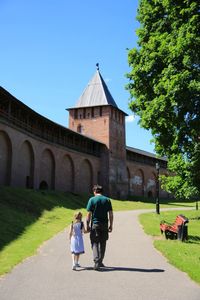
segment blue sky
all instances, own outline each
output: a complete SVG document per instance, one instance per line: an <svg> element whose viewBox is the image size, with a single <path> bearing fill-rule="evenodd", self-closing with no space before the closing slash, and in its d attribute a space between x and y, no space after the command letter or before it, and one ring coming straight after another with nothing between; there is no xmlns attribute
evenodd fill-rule
<svg viewBox="0 0 200 300"><path fill-rule="evenodd" d="M117 1L111 0L76 0L72 1L66 0L0 0L0 34L1 38L0 57L0 85L21 101L42 115L61 125L68 127L68 112L64 109L74 106L86 86L96 71L96 63L100 63L100 71L107 85L119 108L130 115L134 114L128 109L129 93L124 89L129 80L124 75L129 72L127 57L127 48L131 49L137 45L137 37L135 31L139 26L136 19L138 0L130 0ZM150 144L151 134L137 124L137 118L129 117L126 123L126 145L148 151L153 153L154 145Z"/></svg>

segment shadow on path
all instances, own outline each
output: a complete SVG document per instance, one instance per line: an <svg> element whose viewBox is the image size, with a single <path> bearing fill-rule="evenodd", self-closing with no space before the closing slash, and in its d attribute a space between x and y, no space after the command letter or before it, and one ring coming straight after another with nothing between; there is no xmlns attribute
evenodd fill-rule
<svg viewBox="0 0 200 300"><path fill-rule="evenodd" d="M160 269L148 269L136 268L120 267L102 267L96 271L101 272L105 272L116 271L120 271L137 272L143 272L152 273L150 272L156 273L163 272L166 270ZM75 270L77 271L94 270L92 267L84 267L86 268L82 268Z"/></svg>

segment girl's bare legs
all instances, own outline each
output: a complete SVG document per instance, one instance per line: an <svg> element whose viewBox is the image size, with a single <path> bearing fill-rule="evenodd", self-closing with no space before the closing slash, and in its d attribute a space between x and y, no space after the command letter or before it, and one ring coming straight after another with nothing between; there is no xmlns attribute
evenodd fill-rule
<svg viewBox="0 0 200 300"><path fill-rule="evenodd" d="M79 256L81 255L78 254L76 255L75 256L75 265L78 266L79 264Z"/></svg>
<svg viewBox="0 0 200 300"><path fill-rule="evenodd" d="M77 269L75 268L79 266L79 256L81 255L77 254L79 255L73 254L72 255L72 269L75 270Z"/></svg>
<svg viewBox="0 0 200 300"><path fill-rule="evenodd" d="M75 270L76 268L76 264L75 266L76 262L76 255L74 254L72 254L72 269Z"/></svg>

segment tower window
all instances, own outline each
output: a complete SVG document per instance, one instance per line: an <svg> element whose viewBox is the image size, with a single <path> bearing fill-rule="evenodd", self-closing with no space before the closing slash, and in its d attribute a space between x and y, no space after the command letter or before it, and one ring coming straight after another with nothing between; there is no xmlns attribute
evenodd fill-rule
<svg viewBox="0 0 200 300"><path fill-rule="evenodd" d="M83 131L83 127L80 123L77 127L77 131L78 133L82 133Z"/></svg>

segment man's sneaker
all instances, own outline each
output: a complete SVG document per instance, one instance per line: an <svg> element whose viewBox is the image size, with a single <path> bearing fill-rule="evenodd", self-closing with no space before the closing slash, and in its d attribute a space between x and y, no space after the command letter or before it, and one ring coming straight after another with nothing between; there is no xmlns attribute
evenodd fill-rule
<svg viewBox="0 0 200 300"><path fill-rule="evenodd" d="M99 270L99 264L97 263L95 263L94 268L94 270Z"/></svg>
<svg viewBox="0 0 200 300"><path fill-rule="evenodd" d="M99 267L105 267L105 265L101 262L99 262L98 266L99 264Z"/></svg>
<svg viewBox="0 0 200 300"><path fill-rule="evenodd" d="M74 264L72 267L72 270L76 270L76 266Z"/></svg>

